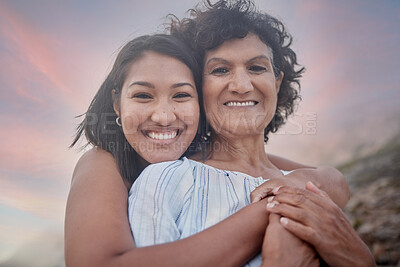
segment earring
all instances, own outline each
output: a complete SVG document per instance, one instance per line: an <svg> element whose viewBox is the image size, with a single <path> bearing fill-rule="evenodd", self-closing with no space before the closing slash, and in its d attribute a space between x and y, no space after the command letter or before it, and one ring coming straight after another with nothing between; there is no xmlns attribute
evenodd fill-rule
<svg viewBox="0 0 400 267"><path fill-rule="evenodd" d="M202 143L206 143L210 141L211 135L210 125L209 125L208 121L205 121L204 123L204 127L202 127L201 141Z"/></svg>
<svg viewBox="0 0 400 267"><path fill-rule="evenodd" d="M268 134L264 132L264 142L267 143L269 139L270 138L266 135Z"/></svg>
<svg viewBox="0 0 400 267"><path fill-rule="evenodd" d="M276 112L271 122L271 131L274 132L276 128L276 120L277 114Z"/></svg>
<svg viewBox="0 0 400 267"><path fill-rule="evenodd" d="M115 121L118 126L122 126L121 119L122 118L118 117L115 119Z"/></svg>

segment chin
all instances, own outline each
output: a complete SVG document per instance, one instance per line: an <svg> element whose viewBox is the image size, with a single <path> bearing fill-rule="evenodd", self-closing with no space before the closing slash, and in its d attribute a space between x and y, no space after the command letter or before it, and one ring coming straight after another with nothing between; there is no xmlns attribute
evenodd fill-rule
<svg viewBox="0 0 400 267"><path fill-rule="evenodd" d="M151 164L159 163L161 162L178 160L183 153L179 155L174 155L171 153L165 152L161 152L163 153L158 153L154 155L149 155L146 157L142 157Z"/></svg>

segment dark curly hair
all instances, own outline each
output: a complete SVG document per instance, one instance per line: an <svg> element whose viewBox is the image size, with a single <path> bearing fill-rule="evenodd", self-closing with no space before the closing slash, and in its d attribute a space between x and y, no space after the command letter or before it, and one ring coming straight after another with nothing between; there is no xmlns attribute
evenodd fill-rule
<svg viewBox="0 0 400 267"><path fill-rule="evenodd" d="M178 36L188 42L201 58L205 59L205 53L219 46L226 41L237 38L244 38L249 33L254 33L264 43L271 49L273 62L274 74L278 79L282 71L284 75L278 95L276 111L273 118L264 131L264 139L267 143L269 132L276 132L285 122L288 116L293 113L295 107L300 97L299 93L300 89L300 84L299 79L302 75L305 69L298 64L296 54L290 47L292 43L292 37L287 31L283 23L278 19L268 14L258 11L251 0L223 0L213 4L208 0L204 4L205 7L198 6L194 9L190 10L190 17L179 21L176 17L172 17L170 25L171 34Z"/></svg>
<svg viewBox="0 0 400 267"><path fill-rule="evenodd" d="M96 147L99 147L111 153L117 164L122 177L126 183L131 185L139 175L143 168L139 154L133 149L127 140L121 127L116 124L117 115L114 110L113 105L114 101L119 101L122 88L128 71L132 64L143 57L146 52L151 51L178 59L190 69L193 75L197 91L199 97L199 101L202 101L201 81L201 70L200 65L193 51L181 40L175 36L163 34L157 34L153 35L147 35L138 37L128 42L120 51L110 72L91 102L87 111L83 116L83 120L77 128L75 137L70 147L73 147L84 134L88 142L85 146L90 144ZM194 140L183 156L188 156L196 152L199 146L200 134L197 134ZM200 106L200 114L204 114L201 104Z"/></svg>

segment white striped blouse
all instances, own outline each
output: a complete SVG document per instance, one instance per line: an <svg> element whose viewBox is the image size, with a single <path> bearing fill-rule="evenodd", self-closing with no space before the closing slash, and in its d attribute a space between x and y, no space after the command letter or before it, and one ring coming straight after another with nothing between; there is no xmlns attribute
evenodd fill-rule
<svg viewBox="0 0 400 267"><path fill-rule="evenodd" d="M185 158L179 160L153 164L145 169L131 187L129 194L129 221L136 245L140 247L169 242L184 238L197 233L225 219L250 203L250 192L265 181L262 177L254 177L240 172L220 170L193 160ZM259 255L245 265L247 266L261 266L261 256ZM248 224L251 225L251 217Z"/></svg>

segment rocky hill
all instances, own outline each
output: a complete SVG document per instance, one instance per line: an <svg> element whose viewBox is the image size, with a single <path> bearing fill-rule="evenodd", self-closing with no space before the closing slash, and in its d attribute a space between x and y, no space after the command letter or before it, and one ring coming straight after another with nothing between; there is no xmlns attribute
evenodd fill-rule
<svg viewBox="0 0 400 267"><path fill-rule="evenodd" d="M352 196L345 209L346 214L361 237L371 250L375 257L378 266L396 266L400 267L400 136L398 136L387 145L375 153L371 155L355 160L344 165L339 168L348 180L352 192Z"/></svg>

